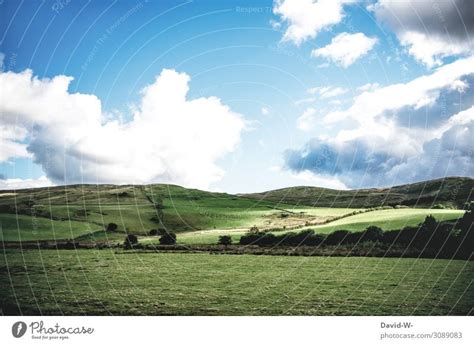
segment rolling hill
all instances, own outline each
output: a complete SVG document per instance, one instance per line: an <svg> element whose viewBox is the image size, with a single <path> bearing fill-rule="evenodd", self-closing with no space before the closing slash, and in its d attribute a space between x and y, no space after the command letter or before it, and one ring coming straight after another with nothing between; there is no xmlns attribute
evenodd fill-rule
<svg viewBox="0 0 474 345"><path fill-rule="evenodd" d="M315 207L339 207L362 208L386 206L403 206L431 208L435 207L458 208L462 209L466 202L472 201L474 196L474 180L466 177L448 177L448 178L432 180L386 188L378 188L351 190L336 190L317 187L309 187L305 186L285 188L259 193L239 194L243 197L256 200L286 203L294 205L303 205Z"/></svg>
<svg viewBox="0 0 474 345"><path fill-rule="evenodd" d="M472 199L473 180L468 178L451 178L383 189L341 191L312 187L295 187L261 193L238 195L209 192L165 184L139 185L73 185L31 189L0 191L0 241L25 241L79 239L83 241L123 240L123 233L131 233L142 236L148 235L150 230L163 228L176 232L188 232L185 237L194 236L211 236L213 243L217 235L230 231L244 233L253 225L265 230L296 230L307 227L331 229L337 225L356 230L369 223L391 228L401 225L417 225L427 214L434 213L430 208L459 207ZM419 212L408 217L404 210L372 211L373 207L403 205L419 208ZM462 211L445 212L436 216L447 220L461 217ZM118 225L114 232L104 230L110 222ZM195 238L189 238L191 244Z"/></svg>

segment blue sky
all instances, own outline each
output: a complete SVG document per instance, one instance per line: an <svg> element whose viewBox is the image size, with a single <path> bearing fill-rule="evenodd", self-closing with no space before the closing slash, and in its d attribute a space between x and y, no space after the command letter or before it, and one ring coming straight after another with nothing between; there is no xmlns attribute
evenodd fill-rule
<svg viewBox="0 0 474 345"><path fill-rule="evenodd" d="M424 1L405 5L395 1L339 1L293 0L269 1L16 1L4 0L0 6L0 52L3 60L1 78L2 93L1 124L0 187L5 188L71 183L174 183L199 188L232 192L259 191L294 185L315 185L336 188L351 188L384 186L452 175L473 176L472 149L473 106L472 31L471 4Z"/></svg>

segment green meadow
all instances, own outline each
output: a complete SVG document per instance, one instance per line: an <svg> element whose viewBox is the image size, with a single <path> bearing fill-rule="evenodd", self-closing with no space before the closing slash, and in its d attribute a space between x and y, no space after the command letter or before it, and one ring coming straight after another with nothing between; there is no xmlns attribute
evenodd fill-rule
<svg viewBox="0 0 474 345"><path fill-rule="evenodd" d="M135 234L142 245L158 243L159 237L148 234L152 229L176 232L178 244L195 245L214 245L222 235L231 235L234 244L253 227L277 234L313 229L315 233L327 234L337 230L362 231L372 224L386 230L418 225L430 214L438 221L461 219L465 211L452 207L462 203L445 192L434 194L434 182L425 194L416 196L417 187L406 187L407 193L403 196L399 187L395 194L372 189L360 193L370 202L362 203L354 193L341 192L341 198L332 205L326 205L329 199L338 195L335 191L297 188L265 194L235 195L208 192L171 185L122 186L106 185L80 185L10 191L0 191L0 243L5 243L0 256L0 314L63 315L469 315L472 311L473 289L471 284L474 268L472 261L457 260L359 257L244 255L131 251L118 248L66 250L50 249L21 249L19 242L49 242L73 240L80 243L122 245L127 234ZM118 226L113 232L105 230L111 222ZM387 205L381 200L390 200L401 204ZM415 197L426 202L420 204L412 203Z"/></svg>
<svg viewBox="0 0 474 345"><path fill-rule="evenodd" d="M474 269L474 262L450 260L337 257L297 257L279 256L137 253L105 250L6 250L0 258L0 305L4 314L67 315L467 315L471 313L474 292L471 286Z"/></svg>
<svg viewBox="0 0 474 345"><path fill-rule="evenodd" d="M318 233L326 233L341 229L359 232L372 224L387 230L420 224L428 214L433 214L438 221L458 219L464 214L462 210L431 208L393 208L380 210L375 208L354 208L347 195L343 193L344 207L308 207L307 194L302 194L304 204L287 197L288 203L280 202L274 198L272 200L258 199L253 195L234 195L208 192L171 185L122 186L108 185L75 185L69 186L0 192L0 240L5 242L16 241L35 241L76 240L92 242L112 242L121 241L127 233L135 234L145 242L152 242L157 240L148 236L151 229L164 229L178 233L178 242L188 244L215 244L220 235L231 234L235 242L251 227L256 226L261 230L279 232L313 229ZM114 233L104 231L109 223L117 223L117 229ZM302 193L300 189L293 188L297 196ZM379 197L378 191L373 194Z"/></svg>
<svg viewBox="0 0 474 345"><path fill-rule="evenodd" d="M465 211L457 210L410 209L391 209L389 210L380 210L367 212L342 218L331 222L325 225L305 226L291 230L282 229L270 232L277 234L292 232L296 232L311 229L316 233L327 234L337 230L362 231L371 226L376 226L386 230L400 229L406 226L415 226L423 222L427 215L433 215L437 221L455 220L461 218ZM230 229L228 230L210 230L189 232L181 234L178 238L178 243L189 244L212 244L217 243L219 236L226 235L231 235L233 242L238 242L241 236L247 232L247 229ZM144 243L156 242L156 238L148 237L143 239Z"/></svg>

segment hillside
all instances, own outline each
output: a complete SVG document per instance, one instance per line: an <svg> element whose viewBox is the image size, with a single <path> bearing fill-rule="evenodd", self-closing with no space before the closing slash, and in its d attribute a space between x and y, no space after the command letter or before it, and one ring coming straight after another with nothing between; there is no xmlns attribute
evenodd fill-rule
<svg viewBox="0 0 474 345"><path fill-rule="evenodd" d="M438 206L456 208L462 208L466 202L473 200L474 179L462 177L450 177L448 178L426 181L387 188L379 188L352 190L336 190L317 187L293 187L274 190L260 193L242 194L241 196L255 200L288 203L294 205L303 205L315 207L340 207L363 208L385 206L394 206L401 205L413 207L423 207L430 208Z"/></svg>
<svg viewBox="0 0 474 345"><path fill-rule="evenodd" d="M107 232L107 236L113 236L126 232L142 235L148 234L151 229L165 228L176 232L209 229L249 228L254 225L271 227L274 222L282 222L278 215L285 211L280 208L289 208L293 206L263 201L259 201L223 193L214 193L172 185L154 184L152 185L74 185L11 191L0 191L0 240L34 240L74 238L92 233L96 236L105 237L103 230L110 222L119 225L114 233ZM285 217L284 222L297 221L304 224L307 219L312 220L317 216L307 215L303 220L303 215ZM341 214L340 210L334 209L320 218Z"/></svg>
<svg viewBox="0 0 474 345"><path fill-rule="evenodd" d="M141 185L74 185L0 192L0 241L22 241L80 239L85 241L112 240L122 240L124 233L133 233L141 236L148 235L152 229L166 229L176 232L192 232L192 236L202 237L211 236L215 242L217 235L229 232L243 233L254 225L264 230L299 229L303 227L324 227L330 229L339 224L332 222L342 218L340 225L352 230L370 224L382 225L387 229L407 225L416 225L428 214L433 213L432 206L461 207L466 200L472 200L473 179L451 178L384 189L373 189L350 191L341 191L312 187L287 188L263 193L236 195L209 192L165 184ZM377 215L369 208L385 205L406 205L425 209L411 218L399 210L393 210L380 219L372 218ZM459 218L460 214L454 211L437 215L447 219ZM115 231L104 231L110 222L118 225ZM369 210L371 215L356 215Z"/></svg>

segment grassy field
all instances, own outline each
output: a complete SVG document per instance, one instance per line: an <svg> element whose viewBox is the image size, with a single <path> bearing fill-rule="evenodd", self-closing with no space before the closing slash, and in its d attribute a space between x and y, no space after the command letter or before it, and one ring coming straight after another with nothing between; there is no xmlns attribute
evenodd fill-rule
<svg viewBox="0 0 474 345"><path fill-rule="evenodd" d="M342 218L331 222L325 225L309 226L291 230L273 231L276 235L287 232L297 232L309 229L313 229L317 233L327 234L337 230L361 231L365 230L368 226L374 225L386 230L400 229L406 226L415 226L423 222L426 216L431 214L435 217L437 221L452 220L462 217L464 211L456 210L411 209L391 209L385 210L372 211ZM218 230L198 231L183 233L178 236L178 242L184 244L216 244L220 235L230 235L234 243L238 243L241 236L247 232L247 229L233 229L231 230ZM147 243L157 242L155 238L144 238L142 242Z"/></svg>
<svg viewBox="0 0 474 345"><path fill-rule="evenodd" d="M408 209L397 209L379 210L355 215L337 220L326 225L307 227L315 230L316 233L329 233L338 230L361 231L372 225L378 226L384 230L389 230L400 229L406 226L414 226L422 223L427 215L431 214L439 221L451 220L461 218L465 211L457 210L418 209Z"/></svg>
<svg viewBox="0 0 474 345"><path fill-rule="evenodd" d="M84 241L123 241L126 232L136 234L144 241L150 243L158 239L146 237L151 229L165 228L178 234L178 242L186 244L215 244L220 235L231 234L235 242L253 225L262 230L287 231L299 231L310 228L320 233L327 233L341 229L353 231L363 230L371 224L386 230L418 225L429 214L433 214L438 221L462 217L462 210L407 208L373 211L354 215L350 213L367 211L363 208L331 207L309 207L297 200L302 197L308 205L311 196L315 201L315 189L311 187L299 187L269 192L272 200L264 201L250 197L202 191L173 185L154 184L141 186L127 185L122 186L108 185L77 185L0 192L0 241L60 240L77 239ZM473 182L469 179L448 179L442 183L438 181L394 188L390 195L404 195L408 198L421 193L427 198L432 197L436 186L440 188L442 197L447 198L446 185L453 187L456 181L463 185ZM382 204L381 195L377 190L360 191L356 198L366 195L369 206L373 207ZM347 201L354 191L347 192L317 189L326 199L340 195ZM104 228L111 222L118 224L117 233L103 233ZM281 203L278 198L284 191L287 203Z"/></svg>
<svg viewBox="0 0 474 345"><path fill-rule="evenodd" d="M2 214L0 219L1 221L0 242L7 241L20 241L43 240L61 240L73 238L83 235L87 233L99 230L101 228L95 224L76 221L69 221L65 220L61 221L48 219L39 217L33 217L24 215Z"/></svg>
<svg viewBox="0 0 474 345"><path fill-rule="evenodd" d="M117 223L119 233L133 233L144 237L152 229L164 227L171 231L180 233L189 231L210 230L247 229L254 225L263 228L273 228L299 226L309 223L322 222L332 217L340 216L355 211L347 208L310 208L306 206L300 207L269 202L262 202L223 193L212 193L169 185L131 186L93 185L72 186L34 189L14 192L0 192L0 220L1 228L0 241L60 240L80 237L82 240L88 233L94 233L93 237L98 239L107 237L100 233L110 222ZM154 206L158 203L163 206L158 209Z"/></svg>
<svg viewBox="0 0 474 345"><path fill-rule="evenodd" d="M302 257L190 254L116 253L109 250L90 250L68 251L39 250L21 251L7 250L0 257L0 306L4 314L19 313L27 314L88 315L106 314L119 315L391 315L466 315L472 313L474 294L472 279L474 272L474 262L418 259Z"/></svg>
<svg viewBox="0 0 474 345"><path fill-rule="evenodd" d="M124 233L107 233L103 231L103 227L97 223L73 220L53 220L40 217L33 217L26 215L2 214L0 218L1 224L0 241L62 240L74 238L84 241L92 242L111 241L123 241ZM463 211L456 210L404 209L392 209L388 210L372 211L342 218L323 225L304 226L290 231L296 232L306 229L314 229L316 233L328 233L338 230L361 231L372 225L378 226L385 230L398 229L408 226L414 226L422 222L428 214L432 214L439 221L456 219L462 216ZM216 244L220 235L231 235L235 243L239 241L241 235L245 234L252 225L257 225L264 229L271 221L273 226L282 225L281 221L291 222L295 219L291 217L282 220L279 216L280 211L262 211L268 213L253 218L253 222L237 224L244 227L201 230L178 232L178 242L184 244ZM303 212L310 218L296 218L302 224L301 219L324 219L344 215L353 211L352 209L302 208L297 212ZM147 236L147 231L137 231L141 235L140 241L144 243L158 242L158 237ZM289 232L282 230L274 233ZM126 216L133 219L133 214Z"/></svg>
<svg viewBox="0 0 474 345"><path fill-rule="evenodd" d="M54 239L53 227L64 228L68 226L64 222L71 221L71 225L82 224L69 232L75 235L82 235L85 228L93 231L104 229L107 224L112 222L118 224L118 231L144 235L152 229L163 227L176 232L211 229L226 229L255 226L264 227L303 224L307 221L323 220L350 211L346 209L323 209L315 211L308 208L268 202L260 202L223 193L212 193L169 185L135 186L82 185L74 186L35 189L13 192L0 192L0 221L2 226L3 240L10 241L18 240L18 236L14 235L19 229L28 233L34 230L38 232L34 237L25 236L25 239ZM19 215L19 226L11 221L11 215ZM280 218L281 213L287 213L290 217ZM154 206L160 202L160 209Z"/></svg>

